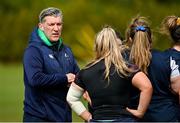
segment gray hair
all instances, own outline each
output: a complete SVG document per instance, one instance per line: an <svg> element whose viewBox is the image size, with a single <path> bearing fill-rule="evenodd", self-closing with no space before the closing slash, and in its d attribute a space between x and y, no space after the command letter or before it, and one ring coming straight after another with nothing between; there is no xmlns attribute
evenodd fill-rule
<svg viewBox="0 0 180 123"><path fill-rule="evenodd" d="M39 21L40 23L44 21L43 19L47 16L53 16L57 17L60 16L62 20L63 16L62 11L60 9L52 7L48 7L50 8L43 9L39 15Z"/></svg>

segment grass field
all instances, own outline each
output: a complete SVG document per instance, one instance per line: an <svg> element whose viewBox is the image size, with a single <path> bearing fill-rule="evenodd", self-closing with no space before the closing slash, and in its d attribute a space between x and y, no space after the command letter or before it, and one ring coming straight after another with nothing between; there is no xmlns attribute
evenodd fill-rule
<svg viewBox="0 0 180 123"><path fill-rule="evenodd" d="M23 70L22 65L4 65L0 64L0 122L9 122L13 121L18 122L22 121L23 107L24 92L23 77ZM78 122L82 121L73 111L73 122Z"/></svg>

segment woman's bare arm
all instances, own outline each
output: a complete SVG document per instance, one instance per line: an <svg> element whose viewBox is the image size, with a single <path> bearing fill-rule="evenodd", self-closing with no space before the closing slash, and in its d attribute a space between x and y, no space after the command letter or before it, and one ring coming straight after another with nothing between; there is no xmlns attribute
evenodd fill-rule
<svg viewBox="0 0 180 123"><path fill-rule="evenodd" d="M133 78L132 80L132 84L136 87L141 91L140 94L139 104L137 110L135 110L127 108L127 110L137 117L140 118L142 118L147 109L151 99L152 95L152 91L153 91L151 83L147 76L142 72L138 72Z"/></svg>

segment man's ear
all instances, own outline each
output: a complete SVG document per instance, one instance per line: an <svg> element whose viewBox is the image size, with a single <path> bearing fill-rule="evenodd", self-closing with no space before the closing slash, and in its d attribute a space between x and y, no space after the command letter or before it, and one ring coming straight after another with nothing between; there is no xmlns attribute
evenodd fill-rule
<svg viewBox="0 0 180 123"><path fill-rule="evenodd" d="M44 30L44 28L42 23L39 23L38 26L43 32Z"/></svg>

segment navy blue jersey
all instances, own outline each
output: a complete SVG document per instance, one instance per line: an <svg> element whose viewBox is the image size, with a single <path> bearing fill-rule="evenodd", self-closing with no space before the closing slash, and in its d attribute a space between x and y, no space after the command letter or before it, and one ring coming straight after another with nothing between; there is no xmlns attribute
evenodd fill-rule
<svg viewBox="0 0 180 123"><path fill-rule="evenodd" d="M175 49L172 48L165 51L166 54L169 54L170 58L170 62L171 72L171 78L178 76L180 76L180 51L175 50Z"/></svg>
<svg viewBox="0 0 180 123"><path fill-rule="evenodd" d="M148 68L148 75L153 87L153 92L152 99L150 103L149 107L145 115L143 120L146 121L165 121L163 122L171 121L173 122L178 121L177 118L178 110L177 103L178 105L177 98L172 92L170 86L171 82L170 80L171 72L170 61L170 57L172 54L168 51L163 52L157 51L152 51L152 59L150 64Z"/></svg>

